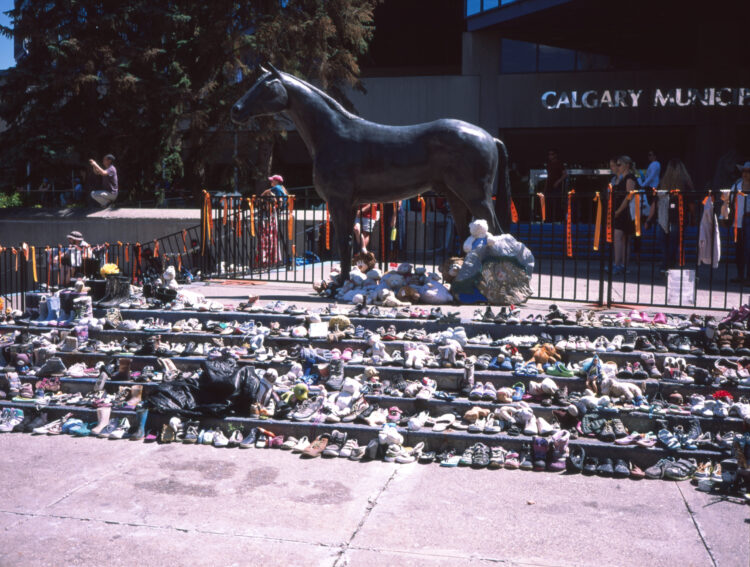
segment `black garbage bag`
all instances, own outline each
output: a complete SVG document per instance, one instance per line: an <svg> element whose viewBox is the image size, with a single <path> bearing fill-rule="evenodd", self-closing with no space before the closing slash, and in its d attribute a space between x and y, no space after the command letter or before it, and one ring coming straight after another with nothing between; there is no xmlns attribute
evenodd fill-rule
<svg viewBox="0 0 750 567"><path fill-rule="evenodd" d="M199 400L201 405L216 404L231 404L241 393L240 375L236 359L229 357L224 358L203 360L201 364L201 372L199 380L200 392Z"/></svg>
<svg viewBox="0 0 750 567"><path fill-rule="evenodd" d="M157 413L191 416L199 415L198 405L197 401L199 392L199 385L198 380L191 378L186 378L162 383L155 387L150 394L146 402L151 410Z"/></svg>

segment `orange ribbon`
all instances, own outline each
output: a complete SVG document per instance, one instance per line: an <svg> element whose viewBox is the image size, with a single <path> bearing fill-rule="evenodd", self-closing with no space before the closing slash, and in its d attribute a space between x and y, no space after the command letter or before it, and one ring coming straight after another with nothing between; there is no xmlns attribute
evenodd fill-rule
<svg viewBox="0 0 750 567"><path fill-rule="evenodd" d="M18 269L18 253L17 249L13 248L11 250L13 255L15 258L15 270L17 273Z"/></svg>
<svg viewBox="0 0 750 567"><path fill-rule="evenodd" d="M294 196L289 195L288 200L288 238L293 241L294 237L293 230L294 232L294 214L293 216L294 208Z"/></svg>
<svg viewBox="0 0 750 567"><path fill-rule="evenodd" d="M181 272L182 268L182 265L181 254L178 254L178 272Z"/></svg>
<svg viewBox="0 0 750 567"><path fill-rule="evenodd" d="M566 230L566 249L567 257L573 257L572 232L572 198L575 193L574 189L571 189L568 193L568 198Z"/></svg>
<svg viewBox="0 0 750 567"><path fill-rule="evenodd" d="M51 249L48 245L45 249L45 255L48 259L47 266L47 277L46 279L48 288L50 287L51 281L51 269L52 261L51 263L52 253Z"/></svg>
<svg viewBox="0 0 750 567"><path fill-rule="evenodd" d="M159 242L155 238L154 243L153 257L156 258L159 256Z"/></svg>
<svg viewBox="0 0 750 567"><path fill-rule="evenodd" d="M213 226L211 200L210 193L203 189L204 199L202 214L203 217L202 222L202 239L201 254L205 254L206 241L210 242L212 238L212 232Z"/></svg>
<svg viewBox="0 0 750 567"><path fill-rule="evenodd" d="M634 202L634 212L635 216L634 220L635 228L635 236L640 238L641 234L641 222L640 224L641 217L640 196L640 192L636 191L632 191L628 196L628 200L632 199Z"/></svg>
<svg viewBox="0 0 750 567"><path fill-rule="evenodd" d="M252 199L247 197L247 202L249 207L250 225L251 236L255 238L255 226L254 217L255 205L254 207L255 202L255 198L253 195Z"/></svg>
<svg viewBox="0 0 750 567"><path fill-rule="evenodd" d="M517 223L519 222L519 218L517 210L514 202L512 198L511 199L510 205L511 219L512 223Z"/></svg>
<svg viewBox="0 0 750 567"><path fill-rule="evenodd" d="M326 250L330 250L330 217L328 205L326 202L325 217L325 222L326 226L325 230L326 234L325 236L326 242Z"/></svg>
<svg viewBox="0 0 750 567"><path fill-rule="evenodd" d="M418 196L417 199L418 203L421 205L421 215L422 223L425 224L426 222L426 203L425 199L421 196Z"/></svg>
<svg viewBox="0 0 750 567"><path fill-rule="evenodd" d="M613 217L613 202L612 204L613 196L613 189L611 184L608 184L608 197L607 199L608 203L607 220L606 235L606 239L608 243L613 243L613 229L612 225Z"/></svg>
<svg viewBox="0 0 750 567"><path fill-rule="evenodd" d="M540 202L540 206L542 222L546 222L546 202L545 195L542 193L537 193Z"/></svg>
<svg viewBox="0 0 750 567"><path fill-rule="evenodd" d="M181 235L182 235L183 245L183 252L185 253L187 252L186 245L186 237L187 233L186 229L183 229Z"/></svg>
<svg viewBox="0 0 750 567"><path fill-rule="evenodd" d="M679 265L683 267L685 263L684 240L684 207L683 196L680 189L670 190L670 194L676 194L678 198L679 222Z"/></svg>
<svg viewBox="0 0 750 567"><path fill-rule="evenodd" d="M58 264L57 281L58 287L61 283L61 271L60 267L62 266L62 248L58 246Z"/></svg>
<svg viewBox="0 0 750 567"><path fill-rule="evenodd" d="M236 214L237 224L236 229L238 237L242 237L242 213L241 209L242 207L242 199L240 198L238 202ZM184 233L183 238L184 240Z"/></svg>
<svg viewBox="0 0 750 567"><path fill-rule="evenodd" d="M600 192L597 191L593 200L596 204L596 217L594 239L593 248L594 252L599 250L599 246L601 234L602 208L601 197Z"/></svg>
<svg viewBox="0 0 750 567"><path fill-rule="evenodd" d="M124 257L126 262L129 262L129 247L130 247L129 243L124 246Z"/></svg>
<svg viewBox="0 0 750 567"><path fill-rule="evenodd" d="M31 246L32 266L32 270L34 282L36 283L38 282L37 271L36 261L35 248L34 246ZM27 262L28 260L28 251L27 253Z"/></svg>
<svg viewBox="0 0 750 567"><path fill-rule="evenodd" d="M227 224L228 216L228 201L226 197L222 197L221 201L220 202L220 206L223 206L223 216L222 225L226 225Z"/></svg>

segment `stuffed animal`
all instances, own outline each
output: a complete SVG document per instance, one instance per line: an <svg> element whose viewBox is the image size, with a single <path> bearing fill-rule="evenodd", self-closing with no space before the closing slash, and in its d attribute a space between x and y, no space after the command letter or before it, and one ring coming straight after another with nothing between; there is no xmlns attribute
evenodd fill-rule
<svg viewBox="0 0 750 567"><path fill-rule="evenodd" d="M449 366L457 366L458 364L459 355L464 355L463 350L459 342L452 339L447 339L443 345L438 347L439 358L444 365Z"/></svg>
<svg viewBox="0 0 750 567"><path fill-rule="evenodd" d="M535 345L532 349L532 358L527 362L535 362L539 371L542 372L545 364L554 363L560 360L561 358L552 344L546 343Z"/></svg>
<svg viewBox="0 0 750 567"><path fill-rule="evenodd" d="M386 349L379 334L373 333L368 339L368 343L369 347L366 352L372 359L374 363L390 362L391 358Z"/></svg>
<svg viewBox="0 0 750 567"><path fill-rule="evenodd" d="M414 288L408 285L401 288L398 292L396 296L399 300L408 302L413 303L418 303L420 300L420 295L418 291Z"/></svg>
<svg viewBox="0 0 750 567"><path fill-rule="evenodd" d="M459 257L452 257L447 259L439 269L439 270L443 277L444 283L448 284L452 283L458 274L463 264L463 258Z"/></svg>
<svg viewBox="0 0 750 567"><path fill-rule="evenodd" d="M469 226L471 236L464 241L463 248L464 252L467 253L474 249L487 243L488 231L488 223L484 220L480 219L472 222Z"/></svg>
<svg viewBox="0 0 750 567"><path fill-rule="evenodd" d="M422 343L406 342L404 348L406 356L405 365L408 368L422 369L427 358L429 357L430 353L428 346Z"/></svg>
<svg viewBox="0 0 750 567"><path fill-rule="evenodd" d="M170 266L164 271L163 276L164 284L167 288L177 290L179 286L176 280L176 274L174 266Z"/></svg>
<svg viewBox="0 0 750 567"><path fill-rule="evenodd" d="M375 303L387 307L397 307L410 305L410 303L399 300L391 289L383 288L378 291L375 299Z"/></svg>
<svg viewBox="0 0 750 567"><path fill-rule="evenodd" d="M601 382L601 393L607 395L611 398L623 398L627 401L632 401L638 397L642 397L642 390L635 384L618 380L611 376L605 376Z"/></svg>
<svg viewBox="0 0 750 567"><path fill-rule="evenodd" d="M353 257L352 262L352 266L357 266L362 273L370 272L369 271L376 267L377 262L375 257L372 252L359 252Z"/></svg>

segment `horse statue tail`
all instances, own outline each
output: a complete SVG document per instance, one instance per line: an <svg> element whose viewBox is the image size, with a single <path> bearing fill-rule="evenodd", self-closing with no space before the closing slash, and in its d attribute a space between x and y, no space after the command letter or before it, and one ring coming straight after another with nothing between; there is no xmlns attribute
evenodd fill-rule
<svg viewBox="0 0 750 567"><path fill-rule="evenodd" d="M495 214L504 232L509 232L511 223L511 189L509 171L509 155L504 142L497 138L493 138L498 151L498 170L495 179L495 188L494 192L496 197L495 204Z"/></svg>

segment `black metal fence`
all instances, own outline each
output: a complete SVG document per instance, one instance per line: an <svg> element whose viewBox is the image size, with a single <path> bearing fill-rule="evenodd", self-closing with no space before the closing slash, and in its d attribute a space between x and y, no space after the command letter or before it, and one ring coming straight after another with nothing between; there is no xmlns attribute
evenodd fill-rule
<svg viewBox="0 0 750 567"><path fill-rule="evenodd" d="M721 310L744 304L750 299L750 280L743 280L750 240L734 221L733 210L719 194L680 193L674 200L678 210L671 210L671 232L667 235L656 218L648 219L649 207L643 204L637 230L633 222L632 234L620 235L615 205L606 188L600 192L539 196L514 196L515 217L510 232L533 251L536 263L531 283L535 298L613 306L691 307ZM20 246L0 249L0 294L8 305L23 307L23 292L65 285L78 274L95 276L105 263L113 263L136 283L150 269L161 272L168 264L210 277L310 283L324 279L338 264L336 236L324 203L310 187L291 190L289 198L273 197L210 196L207 192L199 226L146 243L107 243L82 250L66 245L43 247ZM433 195L361 209L356 221L384 271L405 261L437 271L448 258L459 255L462 245L445 199ZM357 238L355 250L363 243Z"/></svg>
<svg viewBox="0 0 750 567"><path fill-rule="evenodd" d="M635 198L616 216L615 198L610 201L608 189L586 194L572 191L563 195L514 196L515 219L509 231L533 251L536 261L532 284L535 297L557 301L574 301L610 306L617 304L725 309L747 302L749 293L734 264L745 257L741 229L736 240L731 219L722 220L721 194L682 192L671 197L678 210L670 209L671 233L664 232L656 216L649 220L651 195L640 194L639 225L634 222ZM211 198L204 207L203 236L210 218L210 235L203 246L210 257L205 270L219 277L298 282L313 282L321 279L337 265L336 237L324 203L311 188L297 188L289 198L222 196ZM461 244L446 201L438 196L430 195L396 203L383 204L357 214L359 228L370 228L368 250L373 251L384 269L405 261L437 270L451 256L459 255ZM630 230L619 231L623 214L631 219Z"/></svg>
<svg viewBox="0 0 750 567"><path fill-rule="evenodd" d="M135 283L140 283L147 272L160 273L169 265L173 265L178 273L185 269L193 275L203 268L207 258L201 253L200 227L193 227L146 243L108 243L92 246L59 245L40 247L23 245L12 247L0 247L0 296L5 307L24 309L24 292L47 290L67 286L79 276L101 278L100 271L105 264L117 265L120 274L127 276Z"/></svg>

